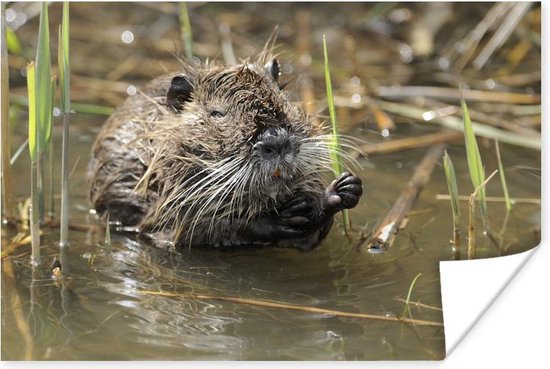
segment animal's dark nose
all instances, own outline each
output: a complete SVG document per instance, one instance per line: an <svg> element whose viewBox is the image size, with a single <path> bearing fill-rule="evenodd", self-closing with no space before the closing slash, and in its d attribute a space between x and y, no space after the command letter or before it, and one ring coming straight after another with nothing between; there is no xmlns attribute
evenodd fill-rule
<svg viewBox="0 0 550 369"><path fill-rule="evenodd" d="M275 129L268 129L258 137L258 141L254 144L252 148L254 152L260 154L265 157L270 157L277 156L282 154L290 148L290 142L287 130Z"/></svg>

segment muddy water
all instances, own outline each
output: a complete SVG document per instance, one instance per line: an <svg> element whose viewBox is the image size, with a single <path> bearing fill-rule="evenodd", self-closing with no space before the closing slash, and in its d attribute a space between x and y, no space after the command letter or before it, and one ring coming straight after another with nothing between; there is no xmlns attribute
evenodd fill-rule
<svg viewBox="0 0 550 369"><path fill-rule="evenodd" d="M399 233L394 247L384 254L370 255L359 251L359 232L354 233L352 242L342 235L340 217L323 245L309 253L281 249L185 250L178 254L168 253L128 235L113 232L111 248L105 246L103 230L71 231L71 246L62 253L56 245L59 235L57 229L43 228L43 265L33 272L29 263L29 246L23 247L2 263L2 359L7 360L109 360L167 359L318 360L438 359L444 358L444 328L338 316L332 314L265 307L196 296L233 297L384 316L403 316L442 323L439 287L438 261L452 259L450 204L435 197L447 190L443 170L439 165L409 216L408 226ZM361 159L362 168L357 174L364 180L366 193L359 206L350 212L355 228L369 230L380 220L409 180L426 149L418 149ZM517 204L504 227L505 213L503 203L489 203L490 224L503 235L496 243L479 233L477 257L488 257L519 252L539 244L540 208L532 204ZM97 225L87 201L85 174L91 144L104 118L78 113L72 121L71 154L75 169L71 176L71 224ZM510 193L515 197L540 198L540 182L536 169L541 167L538 152L503 145L501 150L507 172ZM148 16L153 11L144 6L130 8L118 5L105 14L104 22L113 26L126 19L124 26ZM459 188L464 195L471 191L463 146L457 144L448 148L458 174ZM25 152L14 168L19 198L28 196L28 156ZM382 140L369 127L352 126L347 133L369 142ZM115 44L105 58L121 59L138 51L140 47ZM198 9L197 28L208 26L208 15L222 11L216 6ZM408 312L403 310L411 281L420 273L410 298L429 307L412 306ZM493 146L481 147L487 170L496 168ZM397 138L417 134L423 128L410 124L401 127L392 137ZM60 258L64 263L64 279L60 281L52 278L51 264ZM14 133L14 147L25 139L25 121L23 116ZM92 18L83 4L81 11L75 5L74 18L84 23ZM497 179L488 184L488 196L502 196L502 191ZM143 291L160 291L181 294L181 298L148 295ZM143 77L127 75L123 83L138 83ZM154 14L158 31L160 19L172 19L167 14ZM2 244L6 243L5 235L14 236L14 230L3 229ZM323 97L323 84L319 83L316 92ZM249 28L242 32L254 30L254 20ZM97 63L101 63L102 55L96 55ZM197 32L199 40L208 38ZM74 44L82 42L83 34Z"/></svg>

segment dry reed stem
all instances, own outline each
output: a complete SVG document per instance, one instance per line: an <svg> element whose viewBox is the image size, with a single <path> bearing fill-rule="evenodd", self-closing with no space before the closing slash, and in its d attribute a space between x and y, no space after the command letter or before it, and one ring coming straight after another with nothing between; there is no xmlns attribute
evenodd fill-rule
<svg viewBox="0 0 550 369"><path fill-rule="evenodd" d="M488 30L496 25L509 10L512 4L508 3L496 3L487 13L482 21L481 20L462 42L464 46L464 50L452 67L455 72L460 72L467 64L475 52L478 45Z"/></svg>
<svg viewBox="0 0 550 369"><path fill-rule="evenodd" d="M273 301L259 300L235 297L203 295L183 294L167 292L142 290L138 292L144 295L170 297L201 300L212 300L229 302L246 305L265 307L270 308L291 310L319 314L327 314L339 317L355 318L405 323L419 325L439 327L443 327L442 323L438 322L397 317L371 314L346 312L337 310L328 309L305 306L291 304Z"/></svg>
<svg viewBox="0 0 550 369"><path fill-rule="evenodd" d="M416 302L412 301L408 301L402 298L395 298L395 300L401 302L418 307L420 308L420 307L429 309L433 310L442 311L442 309L438 307L430 305L425 304L418 301Z"/></svg>
<svg viewBox="0 0 550 369"><path fill-rule="evenodd" d="M472 125L477 137L486 137L492 139L497 138L501 142L533 149L541 150L541 140L535 137L522 135L493 127L488 125L472 121ZM389 102L380 100L377 103L382 109L400 115L415 119L422 122L426 122L425 115L427 111L414 105L410 105L406 104ZM426 123L431 124L436 123L444 127L462 132L464 131L463 119L453 116L443 116L434 118Z"/></svg>
<svg viewBox="0 0 550 369"><path fill-rule="evenodd" d="M511 198L511 203L514 204L524 203L525 204L530 204L541 205L541 199L533 198ZM506 202L505 198L501 197L486 197L486 202ZM437 200L449 200L450 196L447 194L437 194L436 197ZM458 195L458 199L462 201L470 201L470 195Z"/></svg>
<svg viewBox="0 0 550 369"><path fill-rule="evenodd" d="M508 13L504 20L500 19L500 23L499 27L472 63L474 67L478 70L482 69L485 64L496 50L501 47L510 36L519 22L527 12L532 4L528 2L521 2L513 5L511 10Z"/></svg>
<svg viewBox="0 0 550 369"><path fill-rule="evenodd" d="M421 96L456 101L460 101L460 91L456 88L437 87L427 86L381 86L374 90L376 95L380 97L400 98L411 97L417 97ZM539 104L541 101L541 95L494 91L472 90L462 90L465 99L471 102L477 101L519 104Z"/></svg>
<svg viewBox="0 0 550 369"><path fill-rule="evenodd" d="M2 250L1 255L1 259L2 261L7 257L14 253L18 248L22 246L28 245L32 242L31 236L23 232L22 232L14 236L10 242L10 243L6 249Z"/></svg>
<svg viewBox="0 0 550 369"><path fill-rule="evenodd" d="M439 132L423 135L424 136L409 137L371 144L366 144L361 146L361 153L357 152L352 153L356 158L363 153L368 155L377 154L382 154L405 150L429 146L434 144L450 142L464 138L461 132L444 130Z"/></svg>
<svg viewBox="0 0 550 369"><path fill-rule="evenodd" d="M526 135L530 135L540 140L540 132L532 128L521 126L517 120L513 121L504 119L500 116L486 113L468 107L469 112L472 119L481 123ZM451 105L432 98L424 98L424 103L418 105L427 108L434 109L424 113L425 118L431 118L429 120L447 115L462 116L462 111L460 107L456 105Z"/></svg>
<svg viewBox="0 0 550 369"><path fill-rule="evenodd" d="M367 246L367 251L375 253L387 251L391 246L406 214L411 208L421 190L429 181L432 172L442 156L445 148L444 144L438 144L430 148L420 163L416 167L413 176L392 207L375 231L372 238Z"/></svg>

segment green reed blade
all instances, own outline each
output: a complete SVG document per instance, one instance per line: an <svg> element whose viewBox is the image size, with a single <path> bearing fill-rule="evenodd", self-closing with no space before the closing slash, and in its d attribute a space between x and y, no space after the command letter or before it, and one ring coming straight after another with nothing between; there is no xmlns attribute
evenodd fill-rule
<svg viewBox="0 0 550 369"><path fill-rule="evenodd" d="M48 122L44 129L46 135L45 138L45 144L49 146L51 141L53 129L53 110L55 102L55 97L57 77L55 76L51 76L50 81L50 88L49 97L47 97L47 101L48 105L47 106L46 111L50 112L48 116L49 121Z"/></svg>
<svg viewBox="0 0 550 369"><path fill-rule="evenodd" d="M10 109L9 92L9 81L8 50L9 30L6 24L6 11L5 2L0 3L0 41L1 85L1 96L0 127L1 173L1 204L2 202L1 212L2 220L13 217L16 211L14 197L12 171L10 160L11 149L10 148L10 117L15 109Z"/></svg>
<svg viewBox="0 0 550 369"><path fill-rule="evenodd" d="M468 108L461 92L461 106L462 108L467 158L470 176L474 189L478 188L485 180L485 176L484 167L481 158L475 134L472 125ZM485 188L484 186L478 191L479 204L483 221L486 229L488 226L487 215L487 209L485 193Z"/></svg>
<svg viewBox="0 0 550 369"><path fill-rule="evenodd" d="M8 51L12 54L15 55L21 55L22 51L22 47L20 42L18 38L11 28L7 27L6 39L7 47Z"/></svg>
<svg viewBox="0 0 550 369"><path fill-rule="evenodd" d="M39 160L38 145L37 143L39 131L37 122L36 103L36 74L34 62L30 62L27 66L27 84L29 107L29 148L31 159L31 208L30 221L32 252L32 263L34 267L40 263L39 213L39 197L38 178L39 170L38 166Z"/></svg>
<svg viewBox="0 0 550 369"><path fill-rule="evenodd" d="M502 163L498 140L495 140L496 155L497 157L498 166L500 178L503 190L505 201L507 211L510 212L512 208L512 203L510 198L506 179Z"/></svg>
<svg viewBox="0 0 550 369"><path fill-rule="evenodd" d="M69 174L70 170L69 165L69 122L71 110L70 97L70 74L69 39L69 3L64 1L63 8L62 23L59 30L59 38L58 59L61 96L61 107L63 115L62 152L62 165L61 174L62 178L61 191L60 228L60 246L67 246L69 242L69 191Z"/></svg>
<svg viewBox="0 0 550 369"><path fill-rule="evenodd" d="M326 36L323 35L324 65L325 77L327 96L327 100L329 111L332 128L332 138L329 143L329 148L332 161L332 167L337 177L343 172L343 168L339 151L341 150L338 131L332 88L326 41ZM347 209L342 210L345 231L351 229L351 223L349 217L349 213Z"/></svg>
<svg viewBox="0 0 550 369"><path fill-rule="evenodd" d="M37 144L39 156L46 148L50 135L52 120L51 99L52 101L51 80L51 62L49 33L48 6L46 2L43 2L40 17L38 43L36 59L36 95L38 131Z"/></svg>
<svg viewBox="0 0 550 369"><path fill-rule="evenodd" d="M63 8L62 23L60 27L59 34L58 62L59 68L59 77L61 96L61 108L63 112L68 113L70 110L70 67L69 44L69 3L64 1Z"/></svg>
<svg viewBox="0 0 550 369"><path fill-rule="evenodd" d="M34 62L30 62L27 66L27 88L28 94L29 130L28 137L29 135L29 148L31 160L33 162L37 161L38 155L37 135L38 133L37 124L36 101L36 87L35 66Z"/></svg>
<svg viewBox="0 0 550 369"><path fill-rule="evenodd" d="M181 26L181 31L186 57L191 60L193 57L193 39L191 26L189 18L188 10L186 1L185 2L180 3L180 11L179 18Z"/></svg>
<svg viewBox="0 0 550 369"><path fill-rule="evenodd" d="M459 228L460 218L460 211L458 195L458 189L456 180L456 176L453 164L451 159L446 150L445 151L443 161L444 169L446 177L448 188L449 193L451 200L451 204L453 215L453 221L455 228Z"/></svg>

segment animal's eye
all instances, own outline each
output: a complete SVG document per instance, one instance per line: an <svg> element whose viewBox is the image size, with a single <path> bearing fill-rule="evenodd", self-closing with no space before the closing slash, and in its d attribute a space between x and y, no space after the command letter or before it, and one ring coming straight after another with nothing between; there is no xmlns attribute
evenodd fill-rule
<svg viewBox="0 0 550 369"><path fill-rule="evenodd" d="M225 113L221 111L215 110L214 110L210 112L210 116L214 118L220 118L225 116Z"/></svg>

